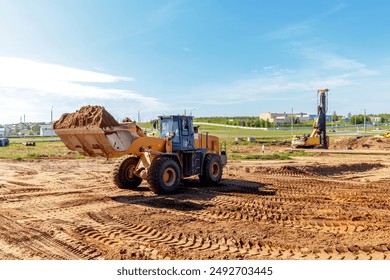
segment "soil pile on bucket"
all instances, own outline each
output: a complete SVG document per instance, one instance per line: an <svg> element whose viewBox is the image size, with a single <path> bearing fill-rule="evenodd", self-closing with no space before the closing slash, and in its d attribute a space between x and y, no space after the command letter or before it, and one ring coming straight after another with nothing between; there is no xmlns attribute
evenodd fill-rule
<svg viewBox="0 0 390 280"><path fill-rule="evenodd" d="M344 138L333 141L331 141L329 148L334 149L342 149L363 150L367 149L378 150L389 150L390 148L390 138L368 137L363 137L359 138L353 137L347 137L349 138Z"/></svg>
<svg viewBox="0 0 390 280"><path fill-rule="evenodd" d="M111 114L107 112L103 106L84 106L80 108L80 109L73 113L66 113L61 116L61 118L54 123L54 129L74 128L83 127L99 127L101 128L106 127L119 126L119 123L115 120Z"/></svg>

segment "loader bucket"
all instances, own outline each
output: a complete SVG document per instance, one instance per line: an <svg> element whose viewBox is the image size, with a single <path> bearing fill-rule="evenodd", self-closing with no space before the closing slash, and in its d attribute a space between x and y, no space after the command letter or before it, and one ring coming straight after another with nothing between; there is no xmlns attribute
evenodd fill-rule
<svg viewBox="0 0 390 280"><path fill-rule="evenodd" d="M106 127L102 128L98 127L90 127L68 128L55 129L55 131L67 147L71 150L77 151L84 155L93 157L98 156L102 156L108 158L119 156L123 154L123 152L127 150L133 141L139 137L136 133L135 128L135 124L123 124L115 127Z"/></svg>

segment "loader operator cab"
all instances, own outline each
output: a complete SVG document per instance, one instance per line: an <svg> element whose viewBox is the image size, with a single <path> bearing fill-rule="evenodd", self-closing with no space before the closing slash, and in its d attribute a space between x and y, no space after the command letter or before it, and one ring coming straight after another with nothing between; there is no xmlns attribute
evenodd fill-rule
<svg viewBox="0 0 390 280"><path fill-rule="evenodd" d="M167 138L172 139L172 151L175 152L182 150L194 150L194 141L193 116L178 116L160 116L160 129L159 138Z"/></svg>

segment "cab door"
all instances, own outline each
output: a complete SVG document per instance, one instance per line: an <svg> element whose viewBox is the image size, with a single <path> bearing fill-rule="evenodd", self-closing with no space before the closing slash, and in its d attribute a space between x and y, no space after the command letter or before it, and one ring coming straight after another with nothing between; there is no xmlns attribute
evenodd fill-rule
<svg viewBox="0 0 390 280"><path fill-rule="evenodd" d="M180 119L181 133L181 146L182 150L194 150L194 138L193 121L191 117L184 117Z"/></svg>

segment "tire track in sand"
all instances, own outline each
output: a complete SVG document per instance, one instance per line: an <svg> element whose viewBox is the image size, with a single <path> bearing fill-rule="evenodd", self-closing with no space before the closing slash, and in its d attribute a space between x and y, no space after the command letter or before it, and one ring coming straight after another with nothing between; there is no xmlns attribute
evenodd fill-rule
<svg viewBox="0 0 390 280"><path fill-rule="evenodd" d="M231 237L207 235L209 236L197 236L193 234L165 232L144 224L137 224L129 223L116 216L105 212L97 214L90 214L91 219L97 223L75 229L81 234L85 235L104 246L114 246L125 247L136 241L157 251L164 245L173 247L184 251L193 250L201 252L207 251L212 252L238 254L245 258L291 259L387 259L390 255L390 245L366 246L361 247L356 245L346 247L341 246L329 247L322 249L316 249L293 247L284 247L280 244L273 244Z"/></svg>

